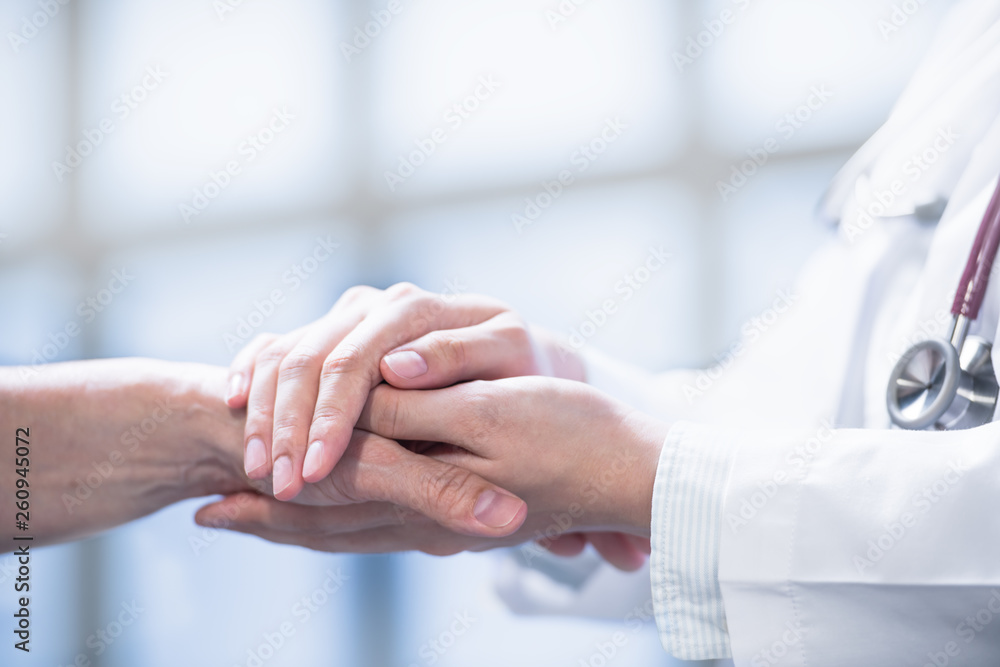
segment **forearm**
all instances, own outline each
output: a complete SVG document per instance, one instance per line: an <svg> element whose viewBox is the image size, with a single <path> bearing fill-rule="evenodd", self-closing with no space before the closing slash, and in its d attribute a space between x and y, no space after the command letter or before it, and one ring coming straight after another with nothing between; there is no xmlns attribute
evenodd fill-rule
<svg viewBox="0 0 1000 667"><path fill-rule="evenodd" d="M122 359L55 364L44 367L38 375L23 380L15 369L0 369L0 434L7 443L5 473L0 480L0 531L9 535L15 523L15 433L18 428L29 429L30 455L26 477L30 494L30 531L37 545L77 539L151 513L182 499L216 493L226 493L249 488L241 469L243 418L222 404L225 370L215 367L137 359ZM10 538L5 536L4 550L12 548Z"/></svg>

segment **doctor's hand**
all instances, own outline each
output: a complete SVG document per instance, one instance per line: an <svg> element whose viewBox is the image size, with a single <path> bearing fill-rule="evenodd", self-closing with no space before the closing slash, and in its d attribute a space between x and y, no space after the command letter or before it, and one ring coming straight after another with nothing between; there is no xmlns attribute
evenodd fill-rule
<svg viewBox="0 0 1000 667"><path fill-rule="evenodd" d="M546 375L583 380L583 365L575 353L561 347L554 336L528 327L516 313L500 302L486 297L460 294L432 294L404 282L385 290L361 286L348 290L325 317L288 334L259 336L238 354L231 365L227 403L231 408L247 407L244 462L248 477L258 480L272 476L274 497L288 501L301 493L305 483L325 479L345 451L370 390L384 380L396 387L410 389L438 388L473 379L485 380L524 375Z"/></svg>
<svg viewBox="0 0 1000 667"><path fill-rule="evenodd" d="M236 495L201 509L197 520L208 525L223 520L226 527L281 542L294 543L329 551L376 552L416 549L441 554L464 550L479 550L535 539L563 541L583 547L579 532L601 541L605 557L627 570L637 566L633 552L648 538L653 484L660 450L669 426L620 404L584 384L543 378L517 378L486 382L473 382L433 391L404 391L384 384L373 390L360 418L359 427L407 443L412 450L470 471L519 495L529 506L524 524L514 535L500 539L466 538L418 516L404 517L379 503L337 508L293 507L259 496Z"/></svg>

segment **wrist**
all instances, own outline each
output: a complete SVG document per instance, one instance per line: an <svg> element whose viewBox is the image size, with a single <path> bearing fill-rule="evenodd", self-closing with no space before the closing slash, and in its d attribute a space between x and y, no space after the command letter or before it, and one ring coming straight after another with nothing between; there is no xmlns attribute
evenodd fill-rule
<svg viewBox="0 0 1000 667"><path fill-rule="evenodd" d="M175 405L179 406L179 418L175 426L177 430L168 434L181 448L171 456L181 468L177 492L185 498L217 494L227 494L252 488L243 470L243 442L245 412L231 410L224 401L227 372L223 368L193 364L170 364L172 380L169 384L169 392Z"/></svg>
<svg viewBox="0 0 1000 667"><path fill-rule="evenodd" d="M81 363L79 370L91 402L97 407L92 414L107 424L87 438L96 454L117 458L125 475L113 475L101 492L111 497L129 498L137 510L144 512L158 509L185 499L219 493L229 493L249 488L242 473L242 420L224 404L222 388L225 378L225 369L198 364L168 362L146 359L117 359ZM109 431L109 442L103 442L102 431ZM70 392L75 391L71 382L67 387Z"/></svg>
<svg viewBox="0 0 1000 667"><path fill-rule="evenodd" d="M625 484L620 485L620 490L614 510L616 523L620 526L622 531L642 537L650 537L653 494L660 454L672 426L638 411L631 411L622 422L623 436L622 447L629 452L631 467Z"/></svg>

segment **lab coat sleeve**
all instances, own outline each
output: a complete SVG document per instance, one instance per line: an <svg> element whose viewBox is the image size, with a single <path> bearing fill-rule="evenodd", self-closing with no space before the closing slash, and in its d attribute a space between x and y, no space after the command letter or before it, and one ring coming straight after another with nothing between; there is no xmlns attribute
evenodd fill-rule
<svg viewBox="0 0 1000 667"><path fill-rule="evenodd" d="M661 451L654 487L652 513L650 575L655 616L664 648L678 658L692 660L729 657L730 647L718 574L724 493L736 449L731 440L717 435L716 431L681 422L672 427Z"/></svg>
<svg viewBox="0 0 1000 667"><path fill-rule="evenodd" d="M736 665L826 665L859 664L968 665L995 664L1000 651L1000 460L1000 422L961 432L914 432L879 430L751 431L682 423L672 430L663 451L654 494L651 575L658 622L667 650L684 659L726 656L726 634Z"/></svg>
<svg viewBox="0 0 1000 667"><path fill-rule="evenodd" d="M649 564L653 606L663 645L671 654L684 659L703 659L729 656L729 644L718 577L718 565L722 497L734 451L727 441L714 442L688 437L691 424L680 423L672 427L661 451L654 491L651 540L653 548ZM588 383L633 407L672 423L688 412L681 403L669 399L681 395L680 387L694 382L697 371L677 370L656 375L613 359L594 349L585 349L583 353Z"/></svg>

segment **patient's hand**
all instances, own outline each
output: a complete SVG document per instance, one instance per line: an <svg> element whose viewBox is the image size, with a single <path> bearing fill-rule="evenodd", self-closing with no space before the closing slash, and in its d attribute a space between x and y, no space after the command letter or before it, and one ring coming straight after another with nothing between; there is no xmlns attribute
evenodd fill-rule
<svg viewBox="0 0 1000 667"><path fill-rule="evenodd" d="M583 380L583 366L574 353L559 349L555 337L530 329L516 313L500 302L483 296L431 294L405 283L383 291L363 286L349 289L325 317L284 336L264 335L240 352L232 364L227 401L232 408L247 406L245 466L250 479L263 479L273 474L274 497L289 501L301 492L305 482L317 482L329 474L346 449L370 390L384 380L399 388L441 388L461 381L541 374Z"/></svg>
<svg viewBox="0 0 1000 667"><path fill-rule="evenodd" d="M77 539L146 515L181 499L216 493L229 493L250 488L229 443L239 442L238 421L216 396L224 379L220 369L194 364L177 364L144 359L118 359L54 364L25 369L0 368L0 431L12 438L16 428L28 429L30 444L26 477L30 492L30 525L36 544ZM14 490L5 491L16 480L13 472L0 478L0 496L12 499ZM14 503L0 503L0 520L7 522Z"/></svg>
<svg viewBox="0 0 1000 667"><path fill-rule="evenodd" d="M242 467L244 415L227 407L220 398L227 371L216 367L138 359L119 359L53 364L35 369L24 378L17 368L0 368L0 431L13 438L17 428L27 428L30 452L26 475L30 490L30 528L37 545L82 538L140 517L187 498L252 490L266 491L269 485L247 479ZM478 475L408 451L392 441L358 433L340 467L300 499L305 502L333 504L385 501L420 512L456 532L497 538L515 531L525 516L524 503ZM14 497L14 473L0 477L0 497ZM0 522L13 526L14 502L0 504Z"/></svg>

